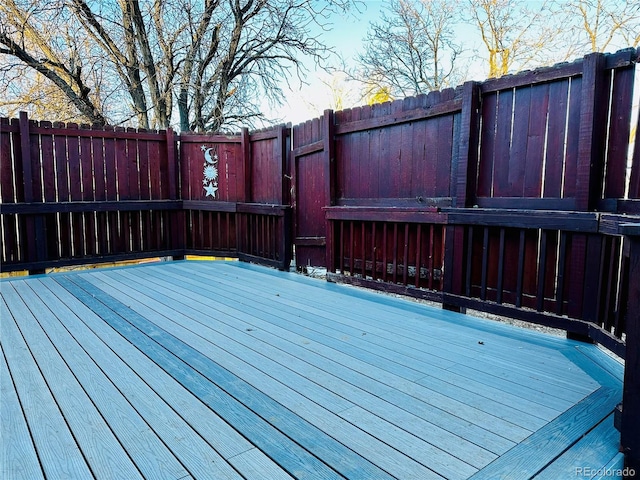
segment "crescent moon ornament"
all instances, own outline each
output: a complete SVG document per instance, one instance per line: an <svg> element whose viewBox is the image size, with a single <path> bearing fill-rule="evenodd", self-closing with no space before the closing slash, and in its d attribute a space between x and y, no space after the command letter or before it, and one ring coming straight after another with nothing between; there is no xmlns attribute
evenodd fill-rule
<svg viewBox="0 0 640 480"><path fill-rule="evenodd" d="M210 147L212 148L207 148L204 152L205 161L210 164L211 164L215 163L211 155L211 150L214 148Z"/></svg>

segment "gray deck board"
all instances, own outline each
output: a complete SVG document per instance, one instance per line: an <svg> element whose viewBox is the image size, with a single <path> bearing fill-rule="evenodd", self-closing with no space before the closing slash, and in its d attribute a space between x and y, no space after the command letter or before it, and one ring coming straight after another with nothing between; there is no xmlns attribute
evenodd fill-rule
<svg viewBox="0 0 640 480"><path fill-rule="evenodd" d="M0 357L0 379L1 385L0 392L2 420L0 427L0 442L3 446L0 461L0 478L10 478L16 480L36 480L44 477L32 439L7 365L4 356L4 351ZM2 321L10 321L6 319Z"/></svg>
<svg viewBox="0 0 640 480"><path fill-rule="evenodd" d="M570 448L588 432L610 414L620 396L620 390L602 387L564 413L505 454L471 477L472 480L504 478L521 479L530 478L532 473L541 471L549 465L549 459L557 458ZM532 450L537 453L532 456Z"/></svg>
<svg viewBox="0 0 640 480"><path fill-rule="evenodd" d="M0 332L4 352L26 417L29 423L29 430L45 475L50 478L87 478L91 476L91 472L53 396L16 324L15 319L3 301L0 305ZM4 297L8 289L3 288L2 293Z"/></svg>
<svg viewBox="0 0 640 480"><path fill-rule="evenodd" d="M240 310L245 314L249 314L253 318L262 316L274 324L279 316L284 321L279 324L286 324L289 330L304 336L308 339L313 339L331 348L337 349L350 355L366 361L366 359L357 354L359 350L352 348L353 339L362 336L362 330L357 330L348 337L343 338L333 333L333 326L339 327L341 325L334 323L326 323L323 328L300 324L301 313L287 314L275 309L264 306L253 306L236 304L236 299L241 298L230 290L220 289L217 293L222 294L224 298L217 297L209 303L211 309L220 311L220 305L226 305L235 310ZM441 372L441 376L448 380L451 375L451 369L442 368L437 361L433 362L434 356L430 355L424 357L422 362L418 362L416 358L410 359L413 365L421 369L422 378L435 372ZM494 414L503 415L508 408L501 402L493 407L492 401L481 401L480 408ZM569 402L554 399L559 407L550 413L542 412L552 418L569 406ZM532 390L523 386L526 391L524 398L536 398L545 396L538 390ZM210 284L202 288L212 297L216 294L216 290ZM321 324L320 315L312 316L312 318L308 323ZM524 411L517 416L519 421L526 420L529 414ZM334 342L327 344L326 335L331 335ZM194 285L189 279L182 279L188 285ZM586 393L582 393L574 398L580 399L584 397ZM371 338L368 333L365 338ZM348 323L348 318L343 320ZM532 408L530 412L536 412ZM208 279L213 283L213 279ZM377 364L383 368L385 366ZM465 384L464 380L460 383ZM255 298L256 294L251 297ZM492 374L490 377L495 378Z"/></svg>
<svg viewBox="0 0 640 480"><path fill-rule="evenodd" d="M95 475L105 478L115 474L122 478L142 478L139 471L129 457L122 455L122 447L105 420L79 381L82 376L77 376L69 369L66 360L77 366L79 358L73 356L73 338L55 330L55 326L59 326L50 310L39 301L31 289L23 282L15 282L15 293L10 288L4 291L5 298L10 301L21 332L31 351L62 413L83 453L84 457ZM175 473L187 473L178 469ZM47 328L54 324L54 328Z"/></svg>
<svg viewBox="0 0 640 480"><path fill-rule="evenodd" d="M12 478L192 478L286 479L291 478L424 478L462 480L466 478L554 478L582 465L596 470L621 465L610 415L620 396L622 365L593 346L445 311L406 300L236 262L192 262L188 261L60 274L0 282L2 406L2 475Z"/></svg>
<svg viewBox="0 0 640 480"><path fill-rule="evenodd" d="M618 439L617 430L613 427L613 415L610 415L551 464L534 477L537 480L554 480L563 478L580 477L592 477L585 472L596 472L604 466L608 465L618 457Z"/></svg>
<svg viewBox="0 0 640 480"><path fill-rule="evenodd" d="M276 458L281 465L290 472L313 478L336 478L339 472L353 478L384 478L384 473L366 460L358 456L300 417L285 409L269 396L263 394L244 380L232 374L190 346L162 330L107 294L79 277L74 277L72 281L63 278L56 280L79 298L91 303L91 308L175 378L193 391L203 388L203 379L207 380L202 397L214 397L213 404L217 410L228 409L229 420L246 435L250 436L257 445ZM410 460L398 464L402 468Z"/></svg>
<svg viewBox="0 0 640 480"><path fill-rule="evenodd" d="M263 355L268 353L275 358L286 354L282 351L269 350L265 345L257 345L257 340L250 336L237 331L237 337L243 337L253 343L253 347L260 350L260 354L238 342L233 343L221 336L203 331L203 325L198 325L192 320L165 308L155 310L156 314L148 308L141 308L142 300L138 301L133 297L128 297L124 292L120 292L119 299L128 303L138 312L154 318L155 323L199 349L234 373L241 374L247 379L253 378L252 384L312 422L346 442L355 450L363 454L381 458L385 456L397 456L397 453L376 441L369 439L351 425L337 420L327 421L327 417L317 408L304 405L310 401L327 405L331 410L333 398L322 401L327 395L317 394L318 388L305 389L306 382L300 382L298 378L293 377L294 382L287 382L293 372L290 370L278 376L279 381L294 386L305 395L306 399L285 386L280 388L271 380L265 380L264 376L246 373L252 369L251 365L259 365L263 370L277 373L286 369L283 365L273 367L273 361ZM459 447L467 441L453 435L449 443L443 445L447 432L440 432L432 425L421 426L421 419L396 408L396 415L404 413L402 423L414 428L422 428L423 435L419 437L409 436L414 448L429 454L432 458L431 467L448 478L454 478L462 472L476 471L463 462L451 456L447 451ZM376 404L369 410L380 415L389 415L389 411L394 412L395 407L376 396L365 392L358 393L356 388L334 376L333 381L322 382L362 405ZM145 289L143 279L137 279L135 283L127 284L123 282L114 283L137 289L135 293L157 294L162 296L162 291ZM473 450L476 456L480 456L481 464L496 457L471 444L467 447ZM346 406L342 400L341 408L335 409L340 417L349 418L343 411L352 412L354 404L349 402ZM244 366L236 366L231 351L248 363ZM386 442L403 452L407 443L401 445L386 438ZM198 338L183 329L188 327L199 331L202 338ZM445 450L440 450L420 439L429 439ZM291 361L286 360L288 366L295 362L295 357L291 357ZM187 305L182 305L181 311L188 311ZM159 319L158 314L165 314L165 320ZM394 425L385 425L385 432ZM359 436L363 442L358 442L354 435ZM132 294L137 298L142 299L142 295ZM233 332L227 330L227 335L233 336ZM114 290L105 290L110 293L117 294ZM172 313L173 319L166 318ZM224 346L228 351L217 347ZM369 431L374 437L375 432Z"/></svg>
<svg viewBox="0 0 640 480"><path fill-rule="evenodd" d="M323 304L323 297L315 292L319 288L314 286L312 295L296 292L296 302L291 305L298 311L302 310L301 305L311 297L317 305L310 307L314 325L327 325L335 338L342 338L346 335L360 346L369 342L369 333L376 333L375 326L382 322L386 328L378 330L386 346L376 344L376 349L384 351L392 346L401 346L397 353L407 356L407 349L412 350L414 354L422 349L424 354L435 357L427 363L438 365L439 361L458 364L464 361L480 370L489 365L492 371L505 377L522 379L522 384L541 382L547 390L556 387L556 395L571 401L579 400L598 386L586 375L581 377L557 368L563 360L559 354L556 359L548 355L544 355L544 362L537 362L534 369L529 363L519 364L518 357L528 362L539 357L534 346L526 351L515 351L505 342L490 343L485 336L494 337L488 332L474 330L466 343L459 343L464 336L462 332L451 332L450 328L439 330L432 325L432 315L458 317L454 312L429 310L430 322L413 321L397 309L387 309L382 316L378 306L374 309L366 303L346 319L334 313L349 307L348 303L342 304L331 295L331 309L322 309L317 306ZM269 279L266 283L271 289L269 293L260 291L262 283L253 281L245 282L241 285L230 285L235 291L242 290L251 294L252 303L257 303L267 295L267 302L261 303L261 308L269 306L268 298L277 292L279 304L287 304L287 291L291 292L291 287L285 290L276 288L282 281ZM210 281L222 284L225 280L219 276L214 278L209 277ZM416 333L425 333L419 342L415 339ZM483 361L485 354L492 360L490 364ZM478 344L479 336L485 341L483 346ZM363 332L367 332L367 339L361 338ZM434 348L445 344L447 348ZM301 290L305 287L295 287Z"/></svg>
<svg viewBox="0 0 640 480"><path fill-rule="evenodd" d="M183 357L189 356L189 363L201 372L207 371L210 379L222 385L232 396L245 402L263 418L270 418L278 424L278 429L288 432L290 436L294 435L300 442L315 446L314 453L322 459L326 459L340 471L350 476L354 476L354 468L365 478L375 475L381 476L381 472L372 470L368 472L366 462L351 454L339 443L334 441L322 432L326 430L332 430L338 441L347 439L351 449L376 460L380 468L394 470L406 478L435 478L428 469L414 462L398 451L381 442L377 441L352 425L328 414L323 408L303 396L294 390L278 386L273 380L266 382L263 376L254 376L256 369L249 369L233 365L239 360L222 350L183 329L179 332L172 329L169 333L176 334L174 339L179 340L185 335L190 346L187 350L183 342L166 342L162 345ZM157 326L140 318L136 320L136 327L145 329L151 337L156 330ZM201 351L216 349L211 355L215 362L199 352L191 350L192 346ZM239 377L231 377L239 368L243 373L247 383L239 382ZM164 321L161 326L171 328L175 326L175 322ZM308 422L299 422L297 418L306 418ZM297 413L301 417L289 415L291 412ZM279 405L285 406L288 410L283 410ZM226 367L223 371L218 365ZM225 363L227 359L234 363Z"/></svg>
<svg viewBox="0 0 640 480"><path fill-rule="evenodd" d="M224 458L242 474L259 470L267 471L275 478L279 476L287 477L275 464L210 409L205 406L200 399L193 395L129 342L123 341L122 336L99 318L87 307L51 279L41 279L42 288L37 289L39 296L57 311L64 312L68 307L79 316L59 314L62 323L69 329L82 336L86 345L96 344L93 349L110 349L149 386L176 412L205 440ZM92 342L90 332L97 337ZM98 339L105 345L100 347Z"/></svg>
<svg viewBox="0 0 640 480"><path fill-rule="evenodd" d="M236 479L240 476L198 435L184 423L183 419L166 404L164 400L145 383L109 349L91 335L85 335L85 331L76 329L76 341L82 342L86 356L67 331L63 330L50 311L38 310L38 318L47 320L46 330L49 336L56 344L63 356L69 357L69 363L75 366L75 373L79 379L83 379L96 401L111 419L110 403L118 403L113 396L99 398L100 392L90 386L96 382L97 371L90 372L85 366L92 362L100 366L100 370L120 392L127 392L123 396L146 423L145 430L152 429L168 450L160 449L152 454L145 452L137 457L140 463L145 462L151 457L162 459L158 464L159 471L153 473L157 476L161 470L169 478L175 475L204 478L208 475L214 478ZM39 304L34 294L23 291L23 296L32 307ZM117 474L119 478L135 478L133 473L122 472ZM141 445L154 444L143 437L137 440ZM107 466L111 463L118 465L116 460L107 457ZM90 445L89 441L79 441L83 447ZM73 432L80 432L81 428L74 428Z"/></svg>
<svg viewBox="0 0 640 480"><path fill-rule="evenodd" d="M421 419L412 414L410 418L405 414L402 424L421 427L420 422L426 419L434 421L430 426L431 436L436 445L441 444L443 448L450 449L455 445L461 450L472 439L482 446L489 445L492 451L500 452L514 444L503 437L491 436L489 432L477 433L468 419L462 420L456 416L462 413L457 411L455 417L442 408L447 407L452 399L439 398L440 409L433 405L426 405L416 408L416 400L406 409L411 412L424 412ZM380 397L390 390L386 384L366 385L367 393L352 388L362 383L353 378L352 369L345 369L351 384L345 385L337 392L344 396L352 396L354 401L362 405L366 403L372 411L389 415L394 413L396 417L401 414L393 403L382 402ZM197 304L203 302L207 304L207 298L198 299L197 295L191 295L187 292L179 291L180 287L175 286L171 289L162 287L157 282L155 288L144 287L145 279L132 277L129 284L121 280L112 284L117 285L124 285L123 290L133 289L140 294L147 294L159 297L158 301L173 305L186 297L190 303ZM248 336L245 332L231 326L224 330L226 335L234 336L240 340L251 339L255 335L259 335L271 328L269 324L258 323L259 318L264 313L254 310L254 315L249 318L245 312L239 312L244 320L248 320L255 327ZM400 378L396 378L386 373L387 383L397 387L414 390L418 389L427 392L423 396L434 397L438 394ZM307 348L301 348L292 343L282 344L280 351L273 351L274 358L295 350L296 354L304 355ZM500 422L494 417L485 416L484 420L488 420L491 429L500 429L494 425ZM331 368L327 357L317 356L323 368ZM467 446L475 455L486 459L486 455L482 455L474 445ZM440 426L445 426L461 435L463 431L466 438L457 435L452 435ZM182 312L191 310L188 305L182 304L180 308ZM265 345L255 344L254 348L264 351ZM219 321L209 327L219 329ZM326 356L335 356L335 352L327 352ZM295 362L295 358L291 358L291 362L287 361L290 366ZM211 338L220 344L220 337ZM322 384L326 385L335 385L336 381ZM203 309L199 317L206 313L208 309ZM459 406L469 411L464 404ZM364 369L372 369L369 365ZM193 315L198 316L197 310ZM212 307L217 306L211 302ZM231 347L235 351L237 347Z"/></svg>

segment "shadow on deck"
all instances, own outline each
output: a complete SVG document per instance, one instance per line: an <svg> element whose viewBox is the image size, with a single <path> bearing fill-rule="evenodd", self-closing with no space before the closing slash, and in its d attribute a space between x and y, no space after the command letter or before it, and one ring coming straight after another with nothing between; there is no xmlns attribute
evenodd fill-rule
<svg viewBox="0 0 640 480"><path fill-rule="evenodd" d="M176 262L1 281L2 399L2 478L229 478L274 479L280 478L517 479L600 478L623 466L611 412L621 399L623 366L594 346L421 305L401 299L236 262Z"/></svg>

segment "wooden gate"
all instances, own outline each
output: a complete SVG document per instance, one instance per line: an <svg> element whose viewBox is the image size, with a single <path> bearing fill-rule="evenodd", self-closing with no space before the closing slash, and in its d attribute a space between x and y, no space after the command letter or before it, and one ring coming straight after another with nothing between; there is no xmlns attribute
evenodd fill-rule
<svg viewBox="0 0 640 480"><path fill-rule="evenodd" d="M335 165L333 151L333 111L327 109L322 116L294 127L293 134L293 181L294 239L296 264L299 270L309 266L322 267L327 266L326 255L326 225L324 208L334 204L335 192Z"/></svg>

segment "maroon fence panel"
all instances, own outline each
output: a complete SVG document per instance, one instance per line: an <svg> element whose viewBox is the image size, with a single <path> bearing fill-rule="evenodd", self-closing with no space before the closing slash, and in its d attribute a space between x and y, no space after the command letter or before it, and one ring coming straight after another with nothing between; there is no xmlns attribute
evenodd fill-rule
<svg viewBox="0 0 640 480"><path fill-rule="evenodd" d="M293 138L294 148L292 154L293 182L293 211L295 255L297 267L302 268L309 266L325 266L327 237L324 208L333 204L332 194L335 190L335 176L331 170L334 166L330 160L333 146L332 136L333 120L333 112L328 110L322 117L308 121L293 128Z"/></svg>
<svg viewBox="0 0 640 480"><path fill-rule="evenodd" d="M231 255L237 250L236 233L236 203L244 201L245 190L244 183L245 171L242 140L240 136L208 135L192 135L182 134L180 138L181 193L185 210L186 248L192 253L204 252L222 255Z"/></svg>
<svg viewBox="0 0 640 480"><path fill-rule="evenodd" d="M291 175L289 162L290 140L290 129L283 125L275 127L250 133L249 138L250 147L249 172L248 180L250 184L249 197L245 200L249 203L256 203L280 205L290 205Z"/></svg>
<svg viewBox="0 0 640 480"><path fill-rule="evenodd" d="M18 152L19 146L19 128L15 119L10 122L8 118L0 118L0 199L3 206L14 204L23 199L23 194L17 190L22 186L22 179L17 175L23 171L15 164L20 156ZM23 242L19 241L18 233L20 220L17 215L6 215L2 214L2 240L0 260L2 264L20 263L24 259Z"/></svg>
<svg viewBox="0 0 640 480"><path fill-rule="evenodd" d="M158 194L155 199L150 192L158 190L151 180L149 152L167 152L166 136L157 132L129 131L119 128L92 129L87 125L29 121L24 113L17 123L3 119L1 137L3 167L2 178L2 213L3 235L2 269L6 271L23 269L38 272L50 267L172 254L175 248L166 232L172 215L179 207L177 200Z"/></svg>
<svg viewBox="0 0 640 480"><path fill-rule="evenodd" d="M289 129L283 126L251 133L245 128L240 135L202 135L184 134L180 136L181 185L186 245L186 253L223 256L237 256L244 260L267 264L282 269L287 269L291 260L290 207L284 203L289 201L288 163Z"/></svg>

